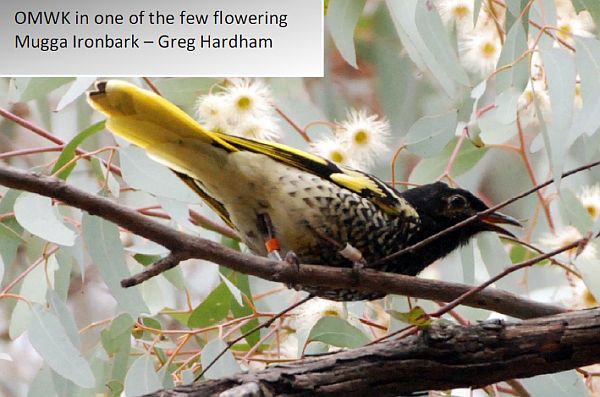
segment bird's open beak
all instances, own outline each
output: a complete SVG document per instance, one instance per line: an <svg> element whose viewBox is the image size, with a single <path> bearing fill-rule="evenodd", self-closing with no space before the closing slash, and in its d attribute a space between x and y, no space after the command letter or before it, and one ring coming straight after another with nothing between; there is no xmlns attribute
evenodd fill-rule
<svg viewBox="0 0 600 397"><path fill-rule="evenodd" d="M481 219L486 229L484 230L498 232L496 233L507 235L516 238L516 236L511 232L497 225L504 224L522 227L522 224L514 218L504 214L497 212L483 216Z"/></svg>

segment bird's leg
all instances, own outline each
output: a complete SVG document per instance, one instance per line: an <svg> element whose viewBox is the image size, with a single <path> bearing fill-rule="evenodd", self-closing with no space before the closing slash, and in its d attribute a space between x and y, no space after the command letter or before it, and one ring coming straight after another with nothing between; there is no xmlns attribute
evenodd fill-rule
<svg viewBox="0 0 600 397"><path fill-rule="evenodd" d="M275 260L281 261L282 259L280 252L280 243L278 239L275 234L275 229L272 223L270 216L266 213L262 213L257 215L258 229L262 231L265 238L265 245L267 252L268 257Z"/></svg>
<svg viewBox="0 0 600 397"><path fill-rule="evenodd" d="M309 225L309 228L320 238L327 242L333 246L337 249L339 254L352 262L352 285L354 286L358 284L360 275L360 271L366 266L366 262L363 257L361 252L356 248L349 243L347 241L345 245L341 243L330 237L326 234Z"/></svg>
<svg viewBox="0 0 600 397"><path fill-rule="evenodd" d="M258 214L258 229L262 231L265 239L265 245L268 257L275 260L282 261L282 258L280 252L280 243L276 235L275 230L270 217L267 213ZM288 251L285 256L285 262L292 264L298 273L300 270L300 262L296 254L292 251ZM288 288L292 288L298 290L302 289L302 285L296 285L288 284Z"/></svg>

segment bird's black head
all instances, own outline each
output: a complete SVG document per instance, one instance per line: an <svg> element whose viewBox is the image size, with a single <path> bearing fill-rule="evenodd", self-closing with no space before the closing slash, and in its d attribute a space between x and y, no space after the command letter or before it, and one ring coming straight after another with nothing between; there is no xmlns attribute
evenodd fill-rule
<svg viewBox="0 0 600 397"><path fill-rule="evenodd" d="M465 189L452 188L441 181L407 190L401 194L418 212L421 224L418 233L411 238L411 244L415 243L450 227L488 208L480 199ZM440 238L418 251L416 255L422 263L412 265L420 267L418 272L437 259L443 257L459 246L468 242L471 237L480 232L491 231L506 235L513 236L511 232L499 226L499 224L505 224L521 226L519 222L510 217L495 211Z"/></svg>

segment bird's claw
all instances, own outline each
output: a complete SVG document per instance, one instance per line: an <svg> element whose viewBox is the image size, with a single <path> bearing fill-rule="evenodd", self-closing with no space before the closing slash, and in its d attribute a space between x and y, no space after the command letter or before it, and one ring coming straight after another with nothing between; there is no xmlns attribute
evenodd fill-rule
<svg viewBox="0 0 600 397"><path fill-rule="evenodd" d="M295 253L295 252L290 250L286 253L284 261L289 264L298 272L300 272L300 262L298 257ZM294 289L298 291L302 290L302 285L298 284L287 284L288 288Z"/></svg>

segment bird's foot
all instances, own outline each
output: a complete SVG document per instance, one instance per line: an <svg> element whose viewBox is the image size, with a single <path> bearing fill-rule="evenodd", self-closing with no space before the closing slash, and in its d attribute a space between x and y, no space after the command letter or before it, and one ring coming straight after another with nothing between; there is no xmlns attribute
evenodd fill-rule
<svg viewBox="0 0 600 397"><path fill-rule="evenodd" d="M357 249L348 243L346 245L342 250L338 251L340 255L353 262L351 275L352 277L352 286L358 285L360 277L360 271L364 269L366 265L366 262L363 257L361 252Z"/></svg>
<svg viewBox="0 0 600 397"><path fill-rule="evenodd" d="M285 256L285 260L288 264L292 265L297 272L300 272L300 261L298 257L295 253L294 251L288 251ZM288 288L294 289L298 291L302 290L302 285L298 284L287 284Z"/></svg>

